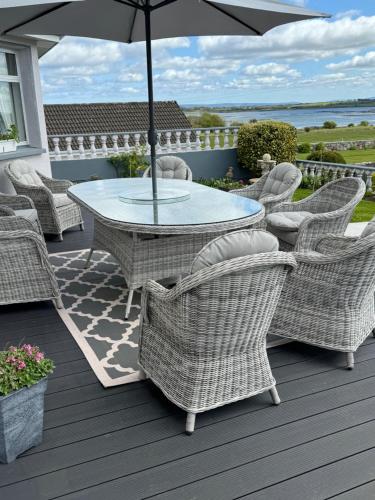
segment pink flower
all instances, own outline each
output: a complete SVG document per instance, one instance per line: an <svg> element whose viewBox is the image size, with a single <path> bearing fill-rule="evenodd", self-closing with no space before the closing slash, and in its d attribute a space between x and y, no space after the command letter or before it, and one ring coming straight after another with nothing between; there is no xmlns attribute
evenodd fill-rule
<svg viewBox="0 0 375 500"><path fill-rule="evenodd" d="M14 346L11 346L9 349L10 352L16 352L17 350L18 349Z"/></svg>
<svg viewBox="0 0 375 500"><path fill-rule="evenodd" d="M29 344L24 344L22 347L22 349L27 355L31 357L33 354L33 347Z"/></svg>
<svg viewBox="0 0 375 500"><path fill-rule="evenodd" d="M14 356L10 356L6 358L6 363L13 364L15 364L17 360L16 359Z"/></svg>
<svg viewBox="0 0 375 500"><path fill-rule="evenodd" d="M26 363L23 361L19 361L17 367L18 370L22 370L22 369L26 368Z"/></svg>
<svg viewBox="0 0 375 500"><path fill-rule="evenodd" d="M39 362L44 359L44 354L42 352L39 352L35 353L35 354L34 358L37 363L41 363Z"/></svg>

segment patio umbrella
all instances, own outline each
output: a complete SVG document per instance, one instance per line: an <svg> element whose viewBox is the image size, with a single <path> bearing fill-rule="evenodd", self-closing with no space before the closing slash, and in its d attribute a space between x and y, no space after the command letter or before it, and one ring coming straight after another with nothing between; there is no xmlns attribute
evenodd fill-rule
<svg viewBox="0 0 375 500"><path fill-rule="evenodd" d="M148 139L151 151L152 193L152 200L158 200L157 182L155 165L157 136L155 128L152 65L152 49L151 40L184 36L225 35L238 35L261 36L274 27L291 22L326 16L297 6L285 4L276 0L78 0L51 2L44 0L0 0L0 35L66 35L97 38L128 43L146 41L149 112L149 128Z"/></svg>

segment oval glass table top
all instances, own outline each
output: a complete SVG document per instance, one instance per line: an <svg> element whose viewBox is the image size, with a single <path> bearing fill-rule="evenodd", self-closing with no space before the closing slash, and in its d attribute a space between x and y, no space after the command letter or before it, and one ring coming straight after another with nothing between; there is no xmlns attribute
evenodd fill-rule
<svg viewBox="0 0 375 500"><path fill-rule="evenodd" d="M114 222L118 227L122 224L131 230L148 232L150 225L155 229L169 228L174 227L176 232L185 232L184 228L199 232L199 226L206 226L205 230L213 230L220 229L220 225L224 225L226 229L242 227L261 219L264 214L264 208L262 204L250 199L215 189L190 181L166 179L158 179L158 189L180 189L190 193L190 197L178 203L160 205L155 203L146 205L121 202L121 197L130 191L152 190L151 178L121 178L80 183L69 188L68 196L79 204L84 206L108 223Z"/></svg>

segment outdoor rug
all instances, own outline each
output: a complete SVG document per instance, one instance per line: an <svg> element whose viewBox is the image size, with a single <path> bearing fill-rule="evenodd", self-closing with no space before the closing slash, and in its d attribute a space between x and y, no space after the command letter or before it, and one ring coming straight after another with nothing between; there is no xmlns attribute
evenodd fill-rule
<svg viewBox="0 0 375 500"><path fill-rule="evenodd" d="M134 293L133 303L128 321L124 319L128 291L118 263L110 254L100 251L94 252L89 269L84 268L89 249L55 254L50 255L50 260L54 268L63 299L64 309L57 310L61 318L78 344L96 375L105 388L137 381L144 378L137 364L138 349L140 304L141 294L139 290ZM267 342L269 348L286 342L275 337Z"/></svg>

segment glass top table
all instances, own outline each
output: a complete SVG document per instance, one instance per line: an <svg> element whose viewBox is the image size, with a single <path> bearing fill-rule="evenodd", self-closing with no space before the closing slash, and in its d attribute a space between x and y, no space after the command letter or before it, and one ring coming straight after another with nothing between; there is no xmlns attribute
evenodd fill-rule
<svg viewBox="0 0 375 500"><path fill-rule="evenodd" d="M158 179L158 188L166 190L180 189L190 194L185 199L177 203L169 204L147 204L129 203L127 196L132 190L137 192L151 190L151 179L141 178L121 178L81 183L70 187L68 191L68 196L80 205L85 207L104 223L125 230L142 233L165 234L180 234L212 232L246 227L264 218L264 209L263 205L253 200L205 186L197 183L182 180Z"/></svg>

